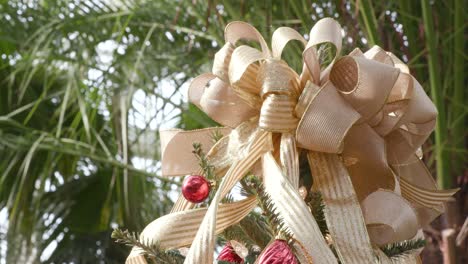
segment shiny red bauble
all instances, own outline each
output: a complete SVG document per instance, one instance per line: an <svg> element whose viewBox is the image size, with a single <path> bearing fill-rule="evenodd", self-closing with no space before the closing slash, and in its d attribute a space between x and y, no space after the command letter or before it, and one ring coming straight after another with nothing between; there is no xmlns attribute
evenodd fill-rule
<svg viewBox="0 0 468 264"><path fill-rule="evenodd" d="M227 261L227 262L243 264L244 262L244 261L234 250L230 243L227 243L222 250L219 255L217 259L219 261Z"/></svg>
<svg viewBox="0 0 468 264"><path fill-rule="evenodd" d="M191 175L186 177L183 183L182 188L182 193L185 198L189 201L193 203L199 203L203 201L208 197L210 190L210 184L208 180L204 177L199 175Z"/></svg>
<svg viewBox="0 0 468 264"><path fill-rule="evenodd" d="M258 263L261 264L298 264L297 260L294 255L291 249L286 241L277 239L267 247L261 255Z"/></svg>

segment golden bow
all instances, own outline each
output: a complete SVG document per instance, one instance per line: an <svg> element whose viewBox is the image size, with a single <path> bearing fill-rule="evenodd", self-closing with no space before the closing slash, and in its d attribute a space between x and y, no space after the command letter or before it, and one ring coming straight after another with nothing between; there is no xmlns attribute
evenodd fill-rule
<svg viewBox="0 0 468 264"><path fill-rule="evenodd" d="M277 208L300 245L306 259L312 259L314 263L338 263L323 238L313 217L297 191L299 187L299 149L306 150L314 181L313 189L321 193L326 207L325 215L335 249L342 263L373 263L377 255L382 262L390 262L373 246L414 238L420 228L442 212L444 203L456 190L439 191L420 158L415 153L433 130L437 111L420 85L410 74L407 66L393 55L376 46L363 54L358 48L346 56L339 58L341 47L341 27L334 19L321 19L312 29L308 43L296 30L284 27L277 29L272 36L272 51L259 32L249 24L241 22L230 23L225 30L226 45L215 55L213 71L195 78L189 89L189 99L212 118L227 127L190 131L169 130L161 132L163 175L169 176L184 175L198 171L197 161L187 151L195 140L210 150L208 155L222 181L208 209L190 209L194 206L181 197L176 203L171 214L156 220L143 231L141 239L159 242L163 248L173 248L192 244L185 263L212 263L215 233L241 220L255 205L255 201L249 198L228 210L229 205L218 205L221 200L248 171L254 169L257 175L263 177L266 191L270 193ZM280 58L284 48L290 40L296 40L306 45L303 54L304 68L300 76ZM317 46L325 43L334 45L336 52L331 64L322 71L317 54ZM218 129L225 137L212 147L207 134ZM240 38L260 43L261 51L249 46L235 46ZM135 248L128 260L135 260L140 252ZM261 160L262 168L254 167Z"/></svg>

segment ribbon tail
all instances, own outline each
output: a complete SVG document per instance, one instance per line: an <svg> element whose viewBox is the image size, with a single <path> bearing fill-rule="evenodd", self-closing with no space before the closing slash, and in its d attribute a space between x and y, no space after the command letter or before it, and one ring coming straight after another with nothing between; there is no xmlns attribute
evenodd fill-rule
<svg viewBox="0 0 468 264"><path fill-rule="evenodd" d="M338 155L309 151L308 158L314 180L313 189L321 193L323 201L325 205L324 213L328 228L338 255L341 262L347 264L354 263L358 264L367 263L375 263L375 257L361 209L349 175L340 159Z"/></svg>
<svg viewBox="0 0 468 264"><path fill-rule="evenodd" d="M300 174L299 165L299 156L294 135L290 133L283 133L281 137L280 150L280 158L284 173L289 180L292 185L295 189L299 189L299 178Z"/></svg>
<svg viewBox="0 0 468 264"><path fill-rule="evenodd" d="M157 242L162 249L169 249L182 247L190 244L195 236L201 222L207 210L206 208L201 208L169 214L157 219L148 225L143 231L140 236L140 241L148 246L155 245ZM218 234L223 231L227 227L237 223L247 215L256 205L256 198L252 196L241 201L227 204L220 204L217 216L217 222L214 233ZM140 249L135 247L127 260L126 264L139 263L146 263Z"/></svg>
<svg viewBox="0 0 468 264"><path fill-rule="evenodd" d="M401 190L403 196L410 201L417 203L423 206L437 210L441 210L443 203L453 199L453 195L460 189L436 190L430 190L419 187L413 184L404 178L400 178L400 182Z"/></svg>
<svg viewBox="0 0 468 264"><path fill-rule="evenodd" d="M272 200L287 226L291 231L296 239L312 259L313 263L321 264L322 263L337 263L337 260L328 246L313 216L305 203L299 194L282 172L279 166L276 162L270 151L263 156L263 170L264 184L266 192L270 194Z"/></svg>
<svg viewBox="0 0 468 264"><path fill-rule="evenodd" d="M420 226L425 226L428 224L444 211L444 203L452 199L452 195L456 193L459 189L442 190L438 190L437 185L423 162L415 155L413 155L410 160L403 164L392 165L392 168L399 177L401 195L411 203L417 212Z"/></svg>

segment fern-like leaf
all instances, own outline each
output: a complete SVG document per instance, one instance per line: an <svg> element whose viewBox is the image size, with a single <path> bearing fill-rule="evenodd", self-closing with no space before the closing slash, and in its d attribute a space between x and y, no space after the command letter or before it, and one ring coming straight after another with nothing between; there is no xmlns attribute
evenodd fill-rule
<svg viewBox="0 0 468 264"><path fill-rule="evenodd" d="M309 192L305 200L306 203L311 210L312 214L314 217L318 225L321 232L324 236L329 233L329 231L326 222L324 212L325 206L323 202L321 194L318 192Z"/></svg>
<svg viewBox="0 0 468 264"><path fill-rule="evenodd" d="M381 249L388 257L392 258L396 258L403 257L425 246L426 244L426 240L422 239L418 239L414 240L407 240L399 242L389 244L382 247Z"/></svg>
<svg viewBox="0 0 468 264"><path fill-rule="evenodd" d="M134 232L130 232L127 230L124 231L119 229L115 229L112 233L111 237L117 242L133 247L138 247L142 249L149 258L154 260L158 263L177 264L182 264L185 258L180 254L176 251L172 250L168 250L166 251L160 248L159 244L155 243L151 244L147 242L141 242L138 238L138 234Z"/></svg>
<svg viewBox="0 0 468 264"><path fill-rule="evenodd" d="M274 203L271 199L270 195L266 192L261 182L254 175L248 178L247 185L251 187L255 190L257 197L259 201L259 205L267 219L268 224L271 227L272 235L279 238L283 239L289 243L292 243L293 239L293 235L289 229L285 224L280 214L278 213Z"/></svg>

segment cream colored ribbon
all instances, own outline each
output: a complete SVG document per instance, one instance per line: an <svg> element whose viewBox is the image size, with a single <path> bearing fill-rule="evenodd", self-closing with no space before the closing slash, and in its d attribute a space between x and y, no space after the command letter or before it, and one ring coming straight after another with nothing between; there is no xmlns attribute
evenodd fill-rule
<svg viewBox="0 0 468 264"><path fill-rule="evenodd" d="M312 173L314 177L313 189L320 192L325 205L324 212L328 228L340 260L344 263L375 263L375 256L369 238L367 234L366 227L357 198L354 192L352 184L344 166L338 155L334 154L314 152L310 151L308 155Z"/></svg>
<svg viewBox="0 0 468 264"><path fill-rule="evenodd" d="M149 245L158 243L160 247L166 249L180 248L191 244L207 211L206 207L197 209L192 209L166 215L150 223L143 231L139 239ZM237 223L245 217L256 205L256 197L250 197L242 201L220 205L217 216L217 224L215 228L216 235L221 232L227 227ZM141 249L137 248L133 248L130 257L140 255Z"/></svg>
<svg viewBox="0 0 468 264"><path fill-rule="evenodd" d="M338 263L335 257L322 236L320 230L309 209L297 191L285 176L271 153L271 151L263 156L263 173L265 190L269 193L271 198L285 223L293 233L296 240L300 241L307 255L311 258L313 263Z"/></svg>
<svg viewBox="0 0 468 264"><path fill-rule="evenodd" d="M322 193L325 205L325 215L334 246L342 263L373 263L377 257L386 264L392 262L374 251L374 246L412 238L420 228L442 212L444 203L456 190L440 191L415 153L435 127L436 109L419 84L410 74L407 66L393 55L376 46L364 53L357 49L340 59L342 29L334 19L321 19L312 29L308 43L295 29L281 27L273 33L271 51L259 32L249 24L242 22L232 22L225 29L226 44L215 56L213 71L195 78L189 89L189 99L217 122L234 130L221 130L226 136L210 149L209 158L216 168L216 174L222 181L194 238L185 263L212 263L216 229L221 210L219 202L249 170L264 178L266 191L271 194L278 209L301 249L301 259L311 259L315 263L337 263L297 191L299 180L298 147L307 151L314 182L313 189ZM194 163L179 164L181 153L194 141L208 143L204 132L194 132L193 137L185 137L184 131L173 133L163 141L163 174L169 176L188 174L198 170ZM292 39L305 45L303 54L304 68L300 76L281 59L281 52ZM327 43L333 45L336 51L330 64L322 70L317 53L318 46ZM185 211L194 206L180 197L170 215ZM240 38L260 43L261 51L245 45L235 46ZM142 237L155 236L151 234L151 230L142 232ZM263 171L257 164L263 158ZM129 260L140 258L135 253ZM181 227L172 229L174 233L179 232Z"/></svg>

